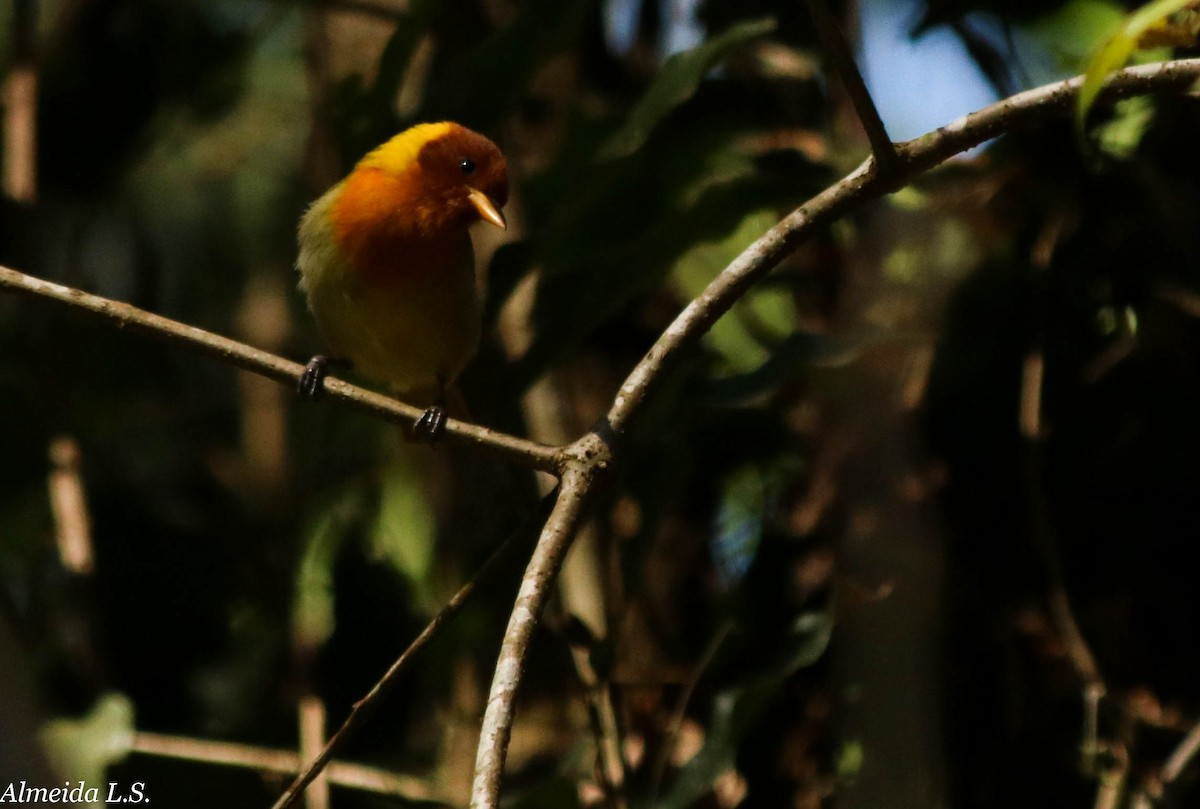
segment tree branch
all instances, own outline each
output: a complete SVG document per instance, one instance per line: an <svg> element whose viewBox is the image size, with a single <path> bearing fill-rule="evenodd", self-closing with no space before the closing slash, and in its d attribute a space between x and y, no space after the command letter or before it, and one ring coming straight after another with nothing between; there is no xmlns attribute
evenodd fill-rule
<svg viewBox="0 0 1200 809"><path fill-rule="evenodd" d="M563 490L528 568L504 638L489 697L477 757L471 809L496 809L504 760L514 717L514 699L532 632L549 587L578 524L584 503L595 487L590 475L607 467L616 454L613 444L642 413L650 396L708 330L747 290L808 238L817 227L831 223L855 206L903 185L952 156L1010 130L1067 111L1083 79L1079 77L1021 93L959 119L917 139L896 145L899 164L892 175L881 174L874 158L866 160L850 174L796 209L742 252L674 320L622 384L602 425L564 452ZM1200 58L1130 68L1113 74L1100 97L1104 102L1151 92L1186 91L1200 78Z"/></svg>
<svg viewBox="0 0 1200 809"><path fill-rule="evenodd" d="M515 716L515 696L522 676L524 661L540 614L553 588L553 583L591 497L595 493L597 476L608 468L610 455L607 444L598 434L590 433L570 447L571 459L565 468L557 501L543 529L536 548L525 572L501 646L482 725L471 795L471 809L493 809L497 806L505 758Z"/></svg>
<svg viewBox="0 0 1200 809"><path fill-rule="evenodd" d="M49 299L99 315L119 328L141 332L218 358L227 363L281 382L295 386L303 370L302 365L231 339L119 302L27 275L0 265L0 287ZM447 420L445 437L455 443L487 449L515 463L540 471L558 475L562 453L559 449L457 420ZM409 426L422 414L422 410L389 397L328 376L323 389L330 399L342 402L397 424Z"/></svg>
<svg viewBox="0 0 1200 809"><path fill-rule="evenodd" d="M266 772L289 774L297 771L301 763L300 757L295 751L264 748L248 745L136 731L131 742L131 752L149 756L164 757L223 766L245 768ZM438 797L422 779L351 762L335 761L328 765L328 775L332 784L372 792L397 796L413 801L431 801Z"/></svg>
<svg viewBox="0 0 1200 809"><path fill-rule="evenodd" d="M895 146L901 162L892 176L881 175L873 158L868 159L846 177L799 207L748 247L710 283L708 287L681 312L622 384L606 417L607 427L621 436L644 407L650 393L725 312L754 284L814 233L817 228L832 222L856 205L904 185L950 157L1011 130L1068 111L1083 77L1075 78L1026 91L969 114L923 136ZM1187 92L1200 77L1200 59L1189 59L1132 67L1113 74L1100 97L1108 103L1123 98L1157 92Z"/></svg>
<svg viewBox="0 0 1200 809"><path fill-rule="evenodd" d="M880 175L890 175L895 171L899 159L896 150L855 61L852 51L838 23L825 0L807 0L807 4L822 43L849 96L870 143Z"/></svg>

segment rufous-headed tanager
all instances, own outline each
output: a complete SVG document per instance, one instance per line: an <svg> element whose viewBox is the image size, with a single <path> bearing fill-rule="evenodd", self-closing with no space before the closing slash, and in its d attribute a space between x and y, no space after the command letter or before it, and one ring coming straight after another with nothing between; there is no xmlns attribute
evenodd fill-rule
<svg viewBox="0 0 1200 809"><path fill-rule="evenodd" d="M477 293L469 226L481 219L503 229L507 225L501 211L508 197L506 160L493 141L454 122L419 124L399 134L363 157L350 174L316 201L303 216L299 228L299 284L332 354L311 359L300 382L301 392L315 396L322 387L327 360L346 363L365 376L385 383L408 402L429 406L414 430L435 438L444 426L443 395L478 349L481 330L481 308Z"/></svg>

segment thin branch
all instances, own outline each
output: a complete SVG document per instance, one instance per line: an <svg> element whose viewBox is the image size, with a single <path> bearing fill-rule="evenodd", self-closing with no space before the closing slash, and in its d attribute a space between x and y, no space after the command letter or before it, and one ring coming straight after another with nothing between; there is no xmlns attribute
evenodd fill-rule
<svg viewBox="0 0 1200 809"><path fill-rule="evenodd" d="M807 4L822 43L849 96L870 143L880 175L890 175L896 170L899 159L895 146L887 132L881 117L855 61L852 51L837 21L824 0L807 0Z"/></svg>
<svg viewBox="0 0 1200 809"><path fill-rule="evenodd" d="M10 44L13 64L6 81L0 82L0 105L3 109L3 116L0 122L0 137L4 144L3 164L0 168L0 190L18 202L29 203L35 200L37 189L36 158L37 136L37 95L38 79L36 53L37 24L38 10L36 0L14 0L10 24L12 33Z"/></svg>
<svg viewBox="0 0 1200 809"><path fill-rule="evenodd" d="M1200 751L1200 723L1196 723L1170 755L1161 770L1161 781L1164 788L1169 786L1176 781Z"/></svg>
<svg viewBox="0 0 1200 809"><path fill-rule="evenodd" d="M607 416L607 429L620 436L644 407L651 392L718 319L754 284L815 232L859 204L901 186L950 157L1011 130L1069 111L1083 77L1075 78L1023 92L965 116L923 136L896 146L900 164L892 177L879 174L874 160L870 158L849 174L796 209L747 248L695 299L680 313L622 385ZM1200 59L1189 59L1132 67L1113 74L1100 97L1106 102L1154 92L1188 92L1200 76Z"/></svg>
<svg viewBox="0 0 1200 809"><path fill-rule="evenodd" d="M300 756L294 751L265 748L248 745L175 736L139 731L134 734L130 750L139 754L284 774L296 773L300 765ZM336 785L365 791L398 796L413 801L430 801L437 797L424 780L368 766L335 760L329 765L327 772L330 782Z"/></svg>
<svg viewBox="0 0 1200 809"><path fill-rule="evenodd" d="M329 738L324 747L309 763L274 804L272 809L286 809L294 804L305 789L330 762L338 749L346 743L378 706L384 696L389 693L406 671L413 658L439 634L470 600L481 583L489 580L501 567L510 554L523 545L521 540L534 522L543 519L558 496L556 489L543 497L535 510L508 537L492 554L472 579L464 584L396 660L367 694L354 704L350 713L336 732Z"/></svg>
<svg viewBox="0 0 1200 809"><path fill-rule="evenodd" d="M286 384L295 385L303 371L302 365L231 339L116 301L24 274L0 265L0 287L49 299L99 315L119 328L142 332L218 358L225 362ZM455 443L487 449L515 463L544 472L557 474L561 453L558 449L457 420L447 420L445 437ZM345 403L394 423L410 426L423 410L332 377L326 377L324 390L329 399Z"/></svg>
<svg viewBox="0 0 1200 809"><path fill-rule="evenodd" d="M623 809L627 804L625 790L626 776L616 712L610 682L598 672L592 661L594 638L589 638L588 644L568 640L568 648L580 683L583 687L596 748L596 772L604 798L604 805L610 809Z"/></svg>
<svg viewBox="0 0 1200 809"><path fill-rule="evenodd" d="M66 570L79 575L90 575L94 568L94 555L91 532L91 521L86 492L81 472L81 451L77 442L69 436L59 436L52 441L49 448L49 458L52 467L48 480L49 497L54 526L55 539L61 563Z"/></svg>
<svg viewBox="0 0 1200 809"><path fill-rule="evenodd" d="M1093 805L1094 809L1119 809L1124 794L1129 772L1129 757L1123 748L1117 748L1112 751L1116 758L1116 763L1112 768L1101 774L1096 796Z"/></svg>
<svg viewBox="0 0 1200 809"><path fill-rule="evenodd" d="M689 675L668 723L665 745L653 768L649 792L652 805L657 802L660 788L667 769L680 738L688 707L703 676L708 670L721 647L736 626L735 621L727 619L718 628L702 653Z"/></svg>
<svg viewBox="0 0 1200 809"><path fill-rule="evenodd" d="M301 761L315 759L324 746L325 720L325 708L319 697L310 694L301 698L299 705L299 736ZM328 773L321 772L313 780L306 792L306 809L330 809Z"/></svg>
<svg viewBox="0 0 1200 809"><path fill-rule="evenodd" d="M521 679L524 662L539 616L553 588L555 578L584 513L586 504L596 487L596 473L607 468L609 453L604 441L593 432L572 446L573 459L565 469L557 501L543 529L536 548L526 569L502 643L490 690L482 726L470 803L471 809L495 809L498 803L503 767L515 715L515 696Z"/></svg>

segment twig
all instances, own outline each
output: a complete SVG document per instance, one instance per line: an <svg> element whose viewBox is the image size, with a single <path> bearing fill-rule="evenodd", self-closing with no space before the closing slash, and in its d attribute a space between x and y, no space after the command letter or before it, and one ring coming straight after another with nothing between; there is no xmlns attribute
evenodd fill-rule
<svg viewBox="0 0 1200 809"><path fill-rule="evenodd" d="M1162 786L1166 787L1173 783L1183 772L1200 751L1200 723L1196 723L1173 751L1164 764L1161 771Z"/></svg>
<svg viewBox="0 0 1200 809"><path fill-rule="evenodd" d="M868 138L880 175L889 176L897 169L899 159L895 145L890 138L854 58L848 43L837 21L824 0L807 0L807 4L823 46L842 81Z"/></svg>
<svg viewBox="0 0 1200 809"><path fill-rule="evenodd" d="M218 358L230 364L290 385L296 384L303 370L302 365L231 339L119 302L24 274L0 265L0 287L53 300L99 315L120 328L142 332ZM560 461L559 449L453 419L446 422L445 438L456 443L487 449L511 461L540 471L557 474ZM422 410L389 397L328 376L323 389L330 399L343 402L394 423L408 426L422 414Z"/></svg>
<svg viewBox="0 0 1200 809"><path fill-rule="evenodd" d="M1130 759L1122 746L1112 749L1117 761L1111 768L1100 775L1096 797L1093 805L1094 809L1118 809L1125 793L1125 786L1128 778Z"/></svg>
<svg viewBox="0 0 1200 809"><path fill-rule="evenodd" d="M174 736L139 731L134 734L131 747L133 753L285 774L297 772L300 765L300 756L292 751ZM334 760L326 770L331 784L377 793L399 796L414 801L434 800L436 796L425 781L373 767Z"/></svg>
<svg viewBox="0 0 1200 809"><path fill-rule="evenodd" d="M579 680L584 689L596 747L596 770L605 801L605 806L611 809L623 809L627 804L624 793L625 787L625 769L620 739L620 735L610 683L598 673L592 662L593 638L586 644L568 641L569 651Z"/></svg>
<svg viewBox="0 0 1200 809"><path fill-rule="evenodd" d="M704 291L681 312L622 384L608 413L607 426L620 436L646 404L649 395L702 336L750 287L799 246L819 227L832 222L854 206L902 185L954 155L1022 126L1068 111L1083 78L1078 77L1026 91L969 114L923 136L895 145L900 162L893 177L879 175L874 159L865 160L858 168L796 209L747 248L715 278ZM1153 92L1187 92L1200 77L1200 59L1186 59L1127 68L1112 75L1101 95L1106 102Z"/></svg>
<svg viewBox="0 0 1200 809"><path fill-rule="evenodd" d="M301 698L299 705L299 736L301 761L315 759L324 746L325 720L325 708L319 697L310 694ZM305 795L307 809L330 809L328 775L322 771L314 778Z"/></svg>
<svg viewBox="0 0 1200 809"><path fill-rule="evenodd" d="M49 456L52 467L48 482L50 504L53 517L55 539L61 563L66 570L79 575L87 575L93 573L94 557L91 534L91 520L81 470L81 452L77 443L69 436L60 436L50 443Z"/></svg>
<svg viewBox="0 0 1200 809"><path fill-rule="evenodd" d="M490 690L481 731L470 804L473 809L495 809L498 801L501 777L515 713L515 695L520 682L525 657L539 616L552 590L556 575L585 510L586 503L594 492L596 473L606 469L610 460L606 442L593 432L571 446L572 459L563 474L559 495L553 510L547 520L522 580L502 643Z"/></svg>
<svg viewBox="0 0 1200 809"><path fill-rule="evenodd" d="M682 730L688 707L703 675L707 672L717 653L735 627L735 622L727 619L719 626L690 673L671 716L666 737L666 742L653 770L649 792L652 804L657 802L661 785Z"/></svg>
<svg viewBox="0 0 1200 809"><path fill-rule="evenodd" d="M530 525L544 516L550 504L556 501L557 493L557 489L545 496L531 514L492 554L473 578L464 584L396 660L367 694L355 703L350 713L339 728L275 803L271 809L286 809L294 804L303 791L330 762L334 754L366 720L407 669L414 656L438 635L470 599L480 584L493 576L509 555L522 545L521 540Z"/></svg>
<svg viewBox="0 0 1200 809"><path fill-rule="evenodd" d="M2 132L5 142L3 165L0 175L0 190L11 198L19 202L30 203L36 198L37 182L36 175L36 133L37 71L32 65L21 64L14 68L0 87L0 104L4 109Z"/></svg>
<svg viewBox="0 0 1200 809"><path fill-rule="evenodd" d="M37 5L34 0L13 0L11 54L14 63L7 79L0 86L0 104L3 108L3 122L0 131L4 144L3 166L0 170L0 190L18 202L32 202L36 196L37 94L38 78L36 62Z"/></svg>
<svg viewBox="0 0 1200 809"><path fill-rule="evenodd" d="M1042 433L1041 407L1044 372L1044 355L1038 350L1027 353L1023 366L1019 416L1019 425L1022 436L1028 440L1035 441L1039 439Z"/></svg>

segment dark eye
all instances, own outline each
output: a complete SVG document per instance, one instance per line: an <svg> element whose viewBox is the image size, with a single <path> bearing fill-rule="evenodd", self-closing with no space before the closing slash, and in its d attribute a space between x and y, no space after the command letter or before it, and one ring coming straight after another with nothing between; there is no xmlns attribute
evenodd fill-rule
<svg viewBox="0 0 1200 809"><path fill-rule="evenodd" d="M468 158L462 158L459 162L459 167L464 175L470 175L474 173L476 169L476 165L475 162Z"/></svg>

